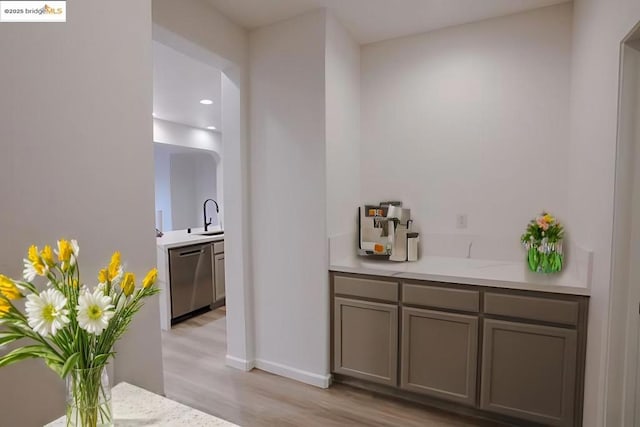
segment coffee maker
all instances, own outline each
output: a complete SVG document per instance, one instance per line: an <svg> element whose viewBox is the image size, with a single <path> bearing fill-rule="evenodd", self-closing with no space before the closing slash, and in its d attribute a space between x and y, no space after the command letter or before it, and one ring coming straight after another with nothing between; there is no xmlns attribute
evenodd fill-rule
<svg viewBox="0 0 640 427"><path fill-rule="evenodd" d="M374 205L359 206L359 242L358 255L377 257L394 261L407 261L407 234L411 226L410 209L403 208L401 201L389 201Z"/></svg>

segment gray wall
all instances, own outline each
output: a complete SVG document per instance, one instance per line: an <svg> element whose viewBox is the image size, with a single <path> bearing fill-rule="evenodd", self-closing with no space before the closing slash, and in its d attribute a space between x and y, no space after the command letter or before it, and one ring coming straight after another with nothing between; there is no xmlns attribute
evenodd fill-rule
<svg viewBox="0 0 640 427"><path fill-rule="evenodd" d="M84 280L89 284L95 283L95 274L116 248L121 251L129 269L140 276L155 263L153 167L151 103L151 1L114 0L105 8L94 2L69 2L68 22L59 24L0 24L3 89L0 99L0 140L3 146L0 161L0 199L3 207L0 211L0 272L15 276L21 275L21 261L29 244L53 243L59 237L78 238L81 248L81 264ZM9 426L37 426L64 413L64 384L46 370L42 362L35 361L0 370L0 384L6 387L0 400L1 425ZM116 381L126 380L156 392L163 392L158 302L149 301L119 346L115 369Z"/></svg>

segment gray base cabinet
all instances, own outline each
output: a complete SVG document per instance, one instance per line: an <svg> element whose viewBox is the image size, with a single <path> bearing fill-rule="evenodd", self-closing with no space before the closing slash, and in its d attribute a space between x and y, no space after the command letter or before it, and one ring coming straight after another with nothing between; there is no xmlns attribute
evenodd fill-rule
<svg viewBox="0 0 640 427"><path fill-rule="evenodd" d="M214 299L216 302L221 300L225 298L225 263L224 265L225 258L224 254L225 253L214 255L214 276L215 284L214 288L215 292Z"/></svg>
<svg viewBox="0 0 640 427"><path fill-rule="evenodd" d="M487 319L484 323L482 370L481 408L487 410L552 426L573 426L576 371L577 337L575 330L571 329Z"/></svg>
<svg viewBox="0 0 640 427"><path fill-rule="evenodd" d="M212 243L212 255L211 259L213 270L213 299L211 304L211 308L222 306L226 295L225 290L225 268L224 241L217 241Z"/></svg>
<svg viewBox="0 0 640 427"><path fill-rule="evenodd" d="M471 405L475 404L476 397L478 317L453 313L402 307L401 388L411 391Z"/></svg>
<svg viewBox="0 0 640 427"><path fill-rule="evenodd" d="M334 298L334 372L387 385L397 386L398 308L394 305L343 298Z"/></svg>
<svg viewBox="0 0 640 427"><path fill-rule="evenodd" d="M583 391L586 345L588 297L416 280L398 280L393 278L343 273L331 273L332 338L332 372L343 375L335 379L357 384L362 379L363 387L456 411L492 418L513 425L543 425L563 427L582 426Z"/></svg>

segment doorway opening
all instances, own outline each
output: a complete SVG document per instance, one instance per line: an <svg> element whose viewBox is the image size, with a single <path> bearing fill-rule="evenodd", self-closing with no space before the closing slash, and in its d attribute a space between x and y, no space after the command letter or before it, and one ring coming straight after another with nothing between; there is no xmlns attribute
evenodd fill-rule
<svg viewBox="0 0 640 427"><path fill-rule="evenodd" d="M243 241L242 208L246 195L242 185L241 97L238 66L158 25L153 25L154 61L154 152L156 164L156 225L164 234L158 241L158 283L164 285L164 291L160 296L165 392L168 397L198 408L198 392L211 386L210 373L218 367L224 367L245 359L245 320L243 272L247 261ZM226 321L234 317L238 322ZM172 254L177 261L172 265Z"/></svg>
<svg viewBox="0 0 640 427"><path fill-rule="evenodd" d="M612 260L612 288L610 312L609 374L607 396L608 410L620 414L620 425L640 425L640 262L640 177L640 22L623 41L621 47L618 122L618 134L616 158L613 249Z"/></svg>

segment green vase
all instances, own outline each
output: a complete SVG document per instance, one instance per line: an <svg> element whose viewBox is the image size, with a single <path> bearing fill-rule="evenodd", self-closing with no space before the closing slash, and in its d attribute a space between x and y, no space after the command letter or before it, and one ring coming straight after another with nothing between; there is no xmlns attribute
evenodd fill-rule
<svg viewBox="0 0 640 427"><path fill-rule="evenodd" d="M67 392L67 400L66 423L67 427L114 427L113 419L111 407L111 390L109 380L105 366L100 366L95 368L83 369L76 369L71 371L66 380Z"/></svg>
<svg viewBox="0 0 640 427"><path fill-rule="evenodd" d="M529 244L527 251L527 263L530 271L538 273L543 273L548 274L561 272L564 261L562 251L562 247L561 242L554 244Z"/></svg>

